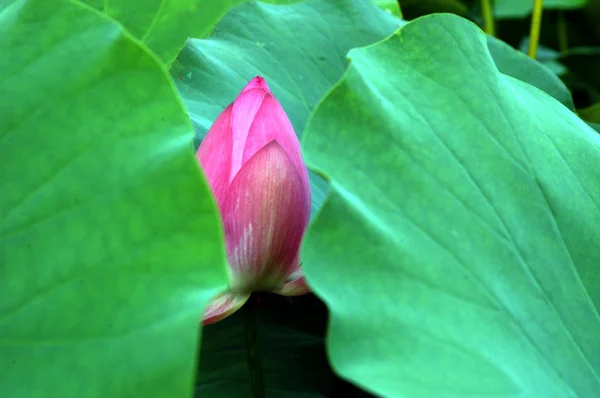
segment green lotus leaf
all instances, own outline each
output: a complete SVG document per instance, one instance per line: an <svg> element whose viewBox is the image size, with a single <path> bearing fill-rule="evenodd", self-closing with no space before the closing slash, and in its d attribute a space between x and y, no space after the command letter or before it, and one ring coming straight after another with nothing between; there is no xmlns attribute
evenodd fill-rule
<svg viewBox="0 0 600 398"><path fill-rule="evenodd" d="M381 43L349 52L352 63L347 73L316 108L302 141L308 164L330 180L330 194L305 238L302 255L308 282L329 307L331 316L327 342L333 368L343 377L379 395L389 397L542 396L579 397L596 395L600 388L600 247L596 244L600 238L600 136L561 103L539 89L499 72L492 60L485 35L473 24L454 15L435 15L415 20Z"/></svg>
<svg viewBox="0 0 600 398"><path fill-rule="evenodd" d="M0 147L2 192L0 208L0 397L189 397L192 391L199 323L208 300L227 286L225 255L216 207L193 156L191 145L193 132L173 83L156 56L114 22L78 2L54 0L15 1L0 11L0 91L3 103L0 107Z"/></svg>

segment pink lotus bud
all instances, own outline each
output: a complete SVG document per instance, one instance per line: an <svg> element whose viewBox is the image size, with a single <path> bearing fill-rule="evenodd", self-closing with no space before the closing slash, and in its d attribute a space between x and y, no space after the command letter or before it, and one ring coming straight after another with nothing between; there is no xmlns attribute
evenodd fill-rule
<svg viewBox="0 0 600 398"><path fill-rule="evenodd" d="M299 142L287 116L261 76L251 80L234 101L218 117L208 132L197 152L196 156L207 178L219 208L223 222L230 270L230 291L217 299L210 305L204 316L204 324L220 320L237 310L247 299L252 291L270 291L285 295L295 295L307 293L308 289L299 268L299 250L302 238L309 221L311 204L311 195L307 169L302 158Z"/></svg>

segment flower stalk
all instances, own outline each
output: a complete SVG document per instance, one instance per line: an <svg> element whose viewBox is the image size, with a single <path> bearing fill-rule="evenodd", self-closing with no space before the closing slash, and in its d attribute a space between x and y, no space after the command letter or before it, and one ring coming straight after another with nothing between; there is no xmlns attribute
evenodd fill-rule
<svg viewBox="0 0 600 398"><path fill-rule="evenodd" d="M536 59L540 33L541 29L541 24L543 8L543 0L533 0L534 5L533 10L531 22L530 33L529 41L528 54L532 59Z"/></svg>
<svg viewBox="0 0 600 398"><path fill-rule="evenodd" d="M244 318L246 351L247 362L250 384L252 398L265 398L265 393L260 348L258 337L257 316L256 307L257 309L257 298L256 294L252 294L248 300L242 308Z"/></svg>
<svg viewBox="0 0 600 398"><path fill-rule="evenodd" d="M493 10L491 0L482 0L481 3L482 16L484 23L484 31L491 36L495 36L495 28L493 16Z"/></svg>

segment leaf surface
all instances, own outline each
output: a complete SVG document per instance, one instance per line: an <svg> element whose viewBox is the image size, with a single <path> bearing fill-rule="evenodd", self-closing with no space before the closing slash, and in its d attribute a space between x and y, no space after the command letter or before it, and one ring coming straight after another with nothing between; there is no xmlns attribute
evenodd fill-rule
<svg viewBox="0 0 600 398"><path fill-rule="evenodd" d="M120 26L80 3L54 0L16 1L0 12L0 77L0 96L6 100L0 108L0 147L2 192L0 204L0 397L183 397L191 395L195 351L200 319L209 299L227 286L224 249L215 205L191 151L192 130L172 82L154 55L150 54Z"/></svg>
<svg viewBox="0 0 600 398"><path fill-rule="evenodd" d="M331 316L327 345L333 367L340 375L384 397L534 397L547 396L574 397L595 396L600 389L600 269L600 229L600 136L554 98L529 85L498 72L490 56L485 35L472 23L453 15L434 15L411 22L390 38L374 46L350 51L352 62L347 74L319 105L309 123L303 142L307 163L329 178L331 192L305 239L302 256L309 283L330 308Z"/></svg>
<svg viewBox="0 0 600 398"><path fill-rule="evenodd" d="M202 38L208 36L216 24L230 8L246 0L105 0L80 0L87 3L124 25L134 36L142 41L160 57L165 64L170 64L184 45L188 37Z"/></svg>

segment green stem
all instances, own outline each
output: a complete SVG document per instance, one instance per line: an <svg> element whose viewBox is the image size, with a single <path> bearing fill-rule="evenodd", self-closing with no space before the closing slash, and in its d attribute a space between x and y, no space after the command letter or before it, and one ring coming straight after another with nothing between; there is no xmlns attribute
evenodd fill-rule
<svg viewBox="0 0 600 398"><path fill-rule="evenodd" d="M557 36L559 49L562 54L568 51L568 42L567 29L564 15L564 11L558 11L557 32Z"/></svg>
<svg viewBox="0 0 600 398"><path fill-rule="evenodd" d="M402 7L401 4L400 4L402 0L397 0L398 8L399 12L399 16L397 16L401 19L403 19Z"/></svg>
<svg viewBox="0 0 600 398"><path fill-rule="evenodd" d="M482 0L481 3L482 13L482 17L484 21L484 31L491 36L495 36L495 30L491 0Z"/></svg>
<svg viewBox="0 0 600 398"><path fill-rule="evenodd" d="M541 23L543 7L543 0L533 0L534 5L533 10L530 33L528 54L532 59L536 59L537 50L539 41L539 37L541 28Z"/></svg>
<svg viewBox="0 0 600 398"><path fill-rule="evenodd" d="M247 363L248 367L252 398L265 398L264 384L259 344L258 343L258 331L256 319L256 295L252 294L248 300L244 305L242 309L244 313L245 327L245 336L247 355Z"/></svg>

